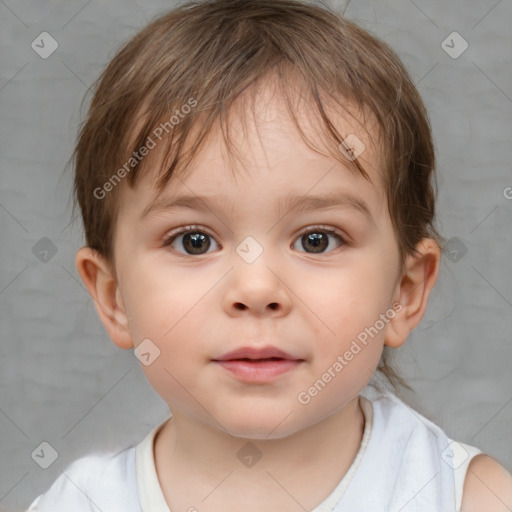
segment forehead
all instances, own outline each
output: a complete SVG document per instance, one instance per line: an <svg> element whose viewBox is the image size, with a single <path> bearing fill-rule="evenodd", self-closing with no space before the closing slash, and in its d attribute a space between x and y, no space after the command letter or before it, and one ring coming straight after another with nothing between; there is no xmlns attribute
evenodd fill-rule
<svg viewBox="0 0 512 512"><path fill-rule="evenodd" d="M161 196L207 194L219 196L228 181L250 180L263 174L286 193L295 190L297 194L306 194L311 185L311 181L305 181L305 168L311 169L311 179L323 176L315 191L328 190L342 179L346 187L360 190L365 195L370 195L374 203L382 204L385 162L380 146L380 133L374 116L368 111L359 110L353 103L343 100L338 105L331 101L323 103L328 116L345 142L339 146L328 138L318 112L298 94L292 95L292 111L303 135L298 130L289 110L290 103L268 82L265 87L254 88L241 96L228 112L225 125L218 123L209 133L204 145L189 165L173 175L162 191L157 190L156 183L167 167L164 158L166 147L164 138L144 162L142 175L136 187L137 197L145 202L144 210ZM200 121L190 131L184 151L190 150L200 129ZM365 180L355 165L354 155L369 175L371 183ZM132 195L128 190L122 203L134 205Z"/></svg>

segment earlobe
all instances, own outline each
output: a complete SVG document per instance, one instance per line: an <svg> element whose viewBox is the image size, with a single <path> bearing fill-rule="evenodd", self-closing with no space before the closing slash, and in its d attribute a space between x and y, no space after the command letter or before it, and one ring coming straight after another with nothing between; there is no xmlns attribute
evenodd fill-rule
<svg viewBox="0 0 512 512"><path fill-rule="evenodd" d="M134 344L129 328L124 306L119 288L109 264L96 250L86 246L78 250L75 261L77 270L94 302L99 317L113 342L121 348L126 349L133 348Z"/></svg>
<svg viewBox="0 0 512 512"><path fill-rule="evenodd" d="M403 274L397 286L395 297L401 306L400 312L391 320L386 333L385 344L394 348L401 346L405 341L410 333L420 322L426 310L430 294L435 284L439 270L441 253L439 245L433 239L423 238L416 246L418 253L408 254L406 258Z"/></svg>

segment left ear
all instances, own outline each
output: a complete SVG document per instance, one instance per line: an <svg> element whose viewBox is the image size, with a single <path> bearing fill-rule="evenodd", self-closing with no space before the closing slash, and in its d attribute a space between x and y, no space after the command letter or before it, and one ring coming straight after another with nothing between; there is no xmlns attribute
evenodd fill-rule
<svg viewBox="0 0 512 512"><path fill-rule="evenodd" d="M441 250L436 241L430 238L423 238L416 246L418 253L408 254L405 261L404 270L400 281L397 285L393 303L399 302L401 308L395 317L390 319L385 337L385 344L395 349L403 344L412 330L418 325L423 317L427 307L428 299L437 279L440 264Z"/></svg>

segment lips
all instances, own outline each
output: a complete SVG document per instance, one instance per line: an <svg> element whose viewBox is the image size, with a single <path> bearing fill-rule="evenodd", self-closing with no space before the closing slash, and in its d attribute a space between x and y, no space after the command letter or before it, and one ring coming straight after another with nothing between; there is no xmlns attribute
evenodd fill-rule
<svg viewBox="0 0 512 512"><path fill-rule="evenodd" d="M254 360L252 361L261 360L277 359L286 360L300 360L300 359L275 347L269 346L260 348L250 347L245 347L229 352L214 360L215 361L249 360Z"/></svg>
<svg viewBox="0 0 512 512"><path fill-rule="evenodd" d="M273 382L276 379L300 367L305 360L296 357L272 346L268 346L263 348L245 347L230 352L223 355L217 359L212 359L213 363L226 370L228 374L243 382L260 385Z"/></svg>

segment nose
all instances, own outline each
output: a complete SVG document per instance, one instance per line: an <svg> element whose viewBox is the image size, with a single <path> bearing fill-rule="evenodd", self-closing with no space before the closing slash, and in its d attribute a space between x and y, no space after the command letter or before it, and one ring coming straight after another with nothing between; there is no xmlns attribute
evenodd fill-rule
<svg viewBox="0 0 512 512"><path fill-rule="evenodd" d="M290 311L292 302L291 297L291 292L282 273L268 265L265 261L257 261L249 264L243 261L237 262L230 276L229 287L224 297L224 306L229 315L234 316L245 314L261 317L270 315L274 317L285 316Z"/></svg>

